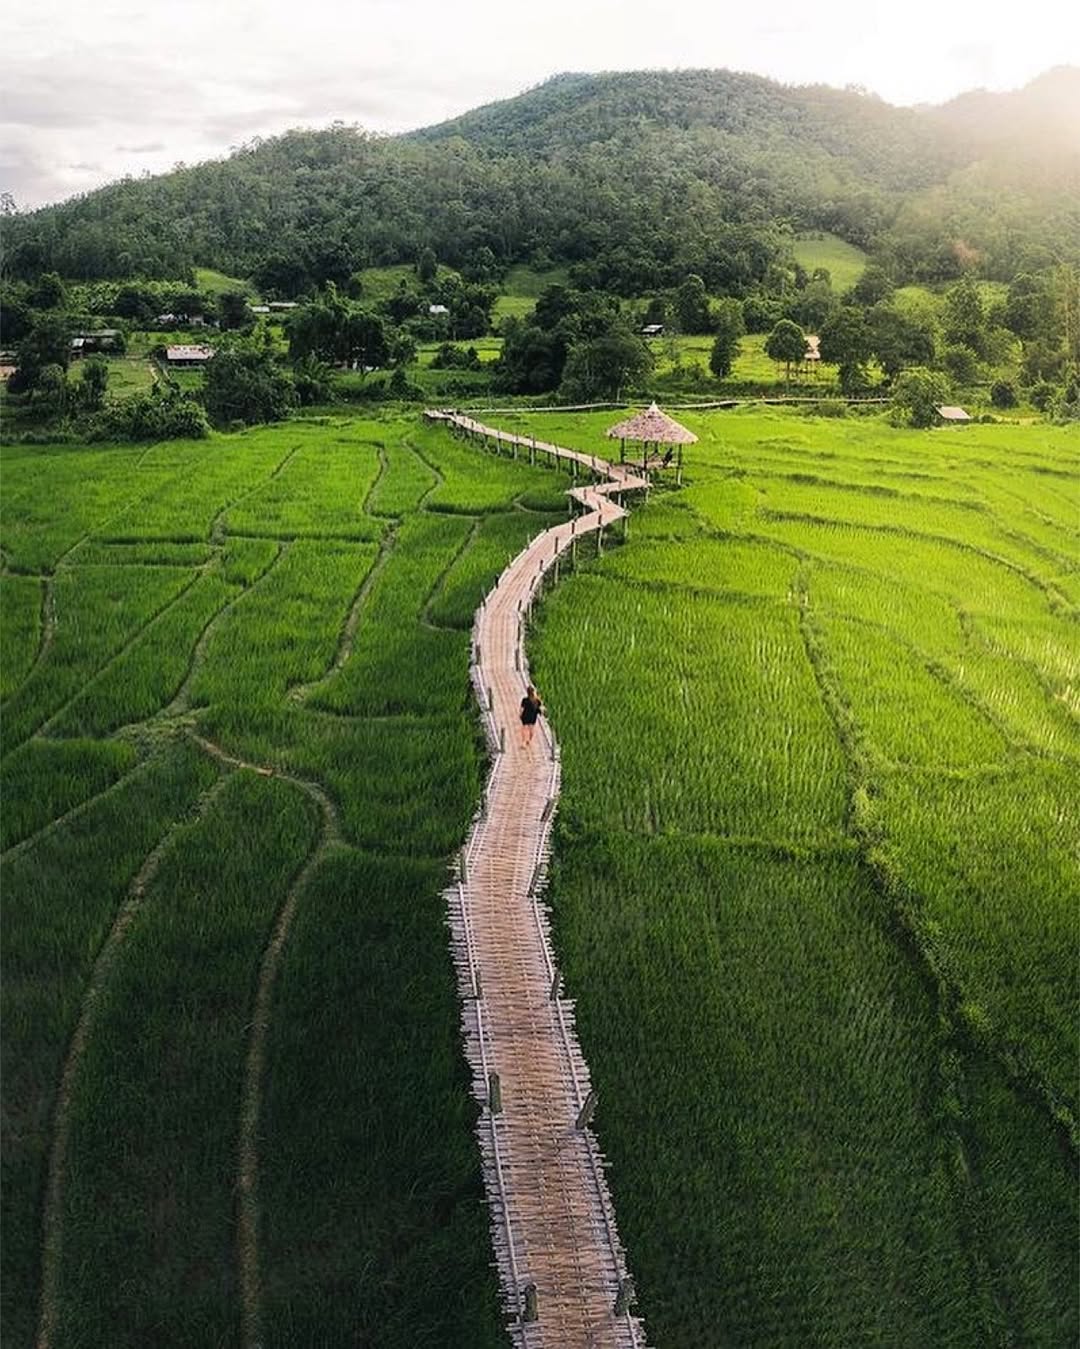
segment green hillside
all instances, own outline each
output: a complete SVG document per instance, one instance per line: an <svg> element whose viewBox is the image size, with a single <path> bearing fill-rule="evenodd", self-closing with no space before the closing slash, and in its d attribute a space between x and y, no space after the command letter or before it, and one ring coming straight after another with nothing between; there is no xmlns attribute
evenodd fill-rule
<svg viewBox="0 0 1080 1349"><path fill-rule="evenodd" d="M143 180L120 182L69 202L8 220L5 230L8 273L26 278L51 269L69 277L180 277L197 265L293 294L325 280L343 282L357 270L412 262L423 248L474 278L518 264L576 266L590 283L631 296L700 272L714 289L737 290L761 279L769 262L785 253L786 230L826 230L890 263L898 281L955 276L958 246L977 256L984 274L1006 279L1022 267L1027 250L1041 245L1066 260L1079 252L1077 149L1051 134L1066 109L1080 109L1080 71L1068 68L1016 95L983 95L978 138L964 104L935 111L894 108L876 97L818 86L790 87L756 76L717 70L558 76L524 94L405 137L373 138L354 128L291 132L244 148L227 158ZM1046 127L1052 160L1008 129Z"/></svg>

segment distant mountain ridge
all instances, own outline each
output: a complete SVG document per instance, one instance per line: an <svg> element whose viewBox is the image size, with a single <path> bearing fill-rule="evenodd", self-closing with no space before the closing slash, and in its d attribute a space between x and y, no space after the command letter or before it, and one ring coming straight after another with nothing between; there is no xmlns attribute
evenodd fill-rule
<svg viewBox="0 0 1080 1349"><path fill-rule="evenodd" d="M517 262L558 262L577 267L579 282L630 294L671 283L690 269L705 275L713 288L737 291L758 283L793 229L827 229L867 249L899 279L948 279L959 254L978 257L982 273L1006 279L1024 267L1032 250L1068 260L1080 251L1080 69L1061 66L1011 94L973 92L933 108L899 108L859 91L781 84L757 75L711 70L558 75L532 90L400 137L371 137L353 128L293 132L243 147L228 158L141 180L124 180L77 199L8 220L5 266L17 276L49 268L76 277L177 276L195 264L256 277L280 292L347 277L360 266L411 261L429 245L440 259L480 277Z"/></svg>

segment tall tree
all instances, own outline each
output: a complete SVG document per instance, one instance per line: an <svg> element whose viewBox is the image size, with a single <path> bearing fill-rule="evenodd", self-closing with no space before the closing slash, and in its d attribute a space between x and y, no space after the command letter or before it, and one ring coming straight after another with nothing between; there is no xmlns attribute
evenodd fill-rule
<svg viewBox="0 0 1080 1349"><path fill-rule="evenodd" d="M419 281L426 286L436 278L437 272L437 261L435 253L431 247L427 246L421 250L418 258L416 270Z"/></svg>
<svg viewBox="0 0 1080 1349"><path fill-rule="evenodd" d="M821 359L839 367L838 374L842 391L848 394L857 392L867 384L866 365L872 353L871 334L863 311L853 306L842 306L822 327L819 344Z"/></svg>
<svg viewBox="0 0 1080 1349"><path fill-rule="evenodd" d="M675 295L675 308L678 324L681 331L688 334L704 334L710 331L711 323L708 297L703 279L700 275L690 274L680 284Z"/></svg>
<svg viewBox="0 0 1080 1349"><path fill-rule="evenodd" d="M764 346L765 353L773 360L785 364L785 381L790 383L792 365L800 363L805 359L807 345L805 333L799 325L788 319L781 319L767 336Z"/></svg>
<svg viewBox="0 0 1080 1349"><path fill-rule="evenodd" d="M741 304L736 300L728 298L720 302L714 317L716 334L710 355L710 370L717 379L726 378L731 372L734 362L740 351L739 339L745 332Z"/></svg>

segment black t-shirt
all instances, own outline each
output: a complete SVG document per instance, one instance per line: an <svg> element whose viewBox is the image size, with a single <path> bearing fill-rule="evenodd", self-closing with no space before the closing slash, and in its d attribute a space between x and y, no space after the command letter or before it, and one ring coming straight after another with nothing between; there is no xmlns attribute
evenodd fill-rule
<svg viewBox="0 0 1080 1349"><path fill-rule="evenodd" d="M535 724L540 713L541 705L539 699L533 700L527 696L523 698L521 705L521 719L522 723L528 725Z"/></svg>

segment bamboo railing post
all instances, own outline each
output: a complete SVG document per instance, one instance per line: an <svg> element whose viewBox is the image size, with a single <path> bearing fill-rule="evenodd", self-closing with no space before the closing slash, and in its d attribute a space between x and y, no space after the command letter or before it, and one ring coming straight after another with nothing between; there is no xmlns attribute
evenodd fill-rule
<svg viewBox="0 0 1080 1349"><path fill-rule="evenodd" d="M628 1313L632 1304L637 1299L632 1277L628 1275L620 1280L613 1310L616 1316L622 1316Z"/></svg>
<svg viewBox="0 0 1080 1349"><path fill-rule="evenodd" d="M587 1127L593 1118L598 1099L598 1094L595 1088L591 1088L577 1115L575 1122L575 1129L580 1132Z"/></svg>

